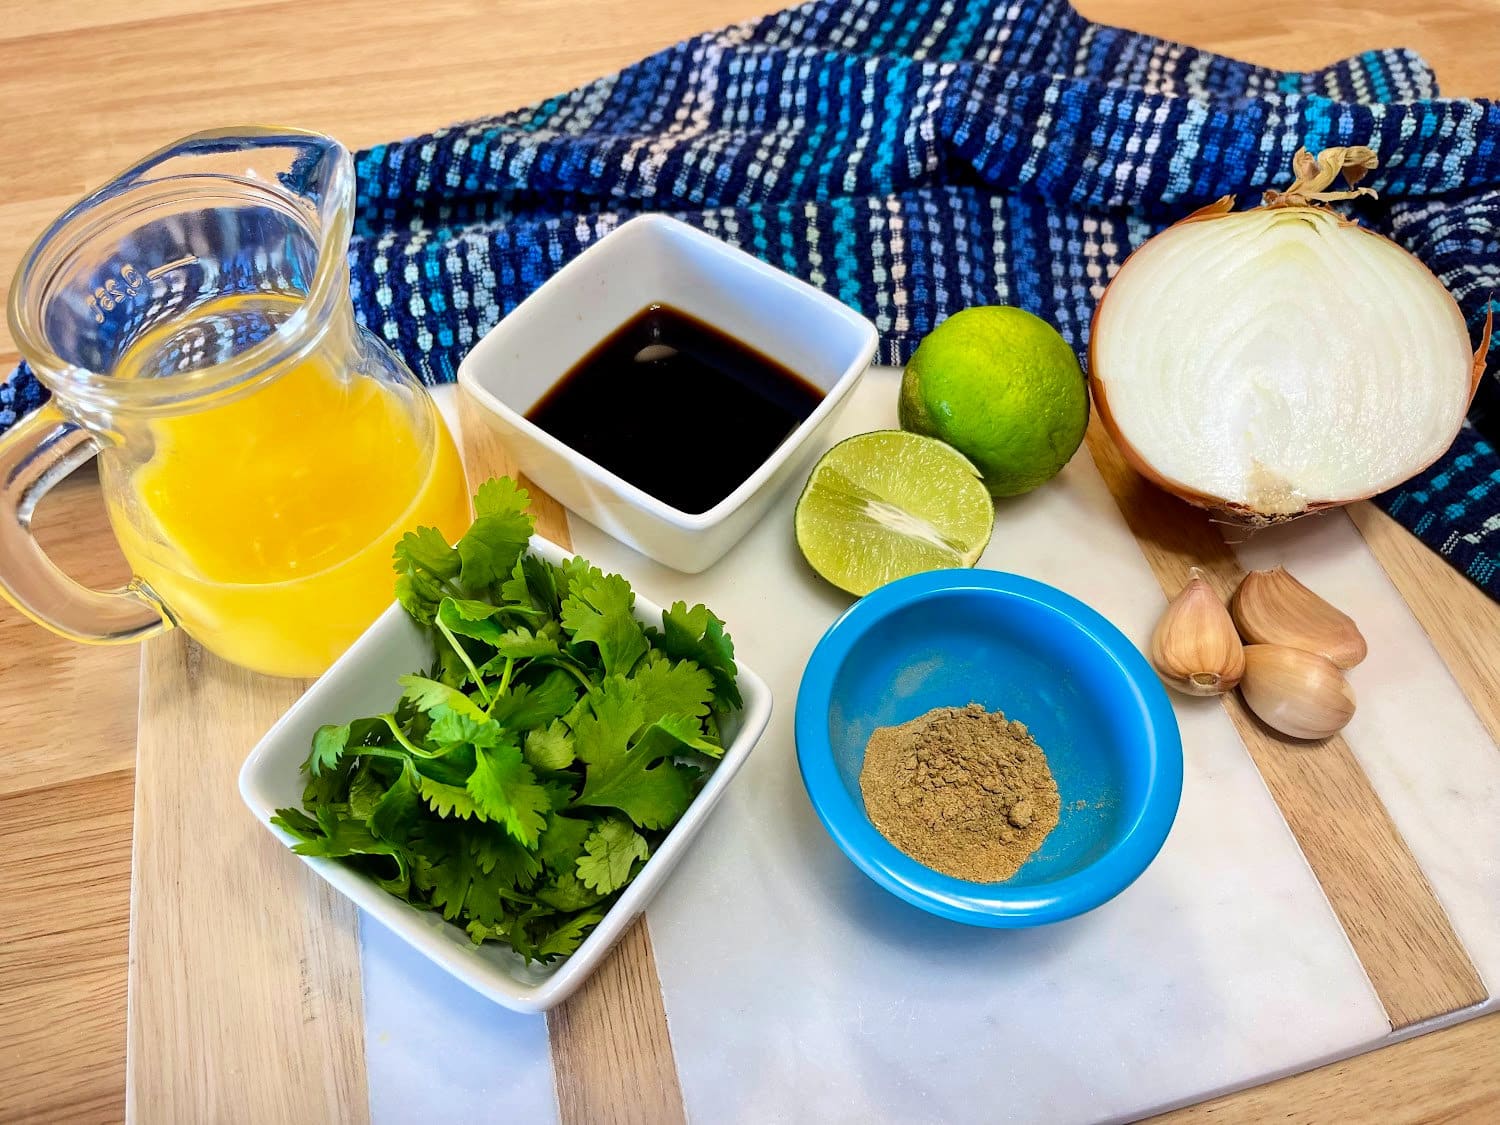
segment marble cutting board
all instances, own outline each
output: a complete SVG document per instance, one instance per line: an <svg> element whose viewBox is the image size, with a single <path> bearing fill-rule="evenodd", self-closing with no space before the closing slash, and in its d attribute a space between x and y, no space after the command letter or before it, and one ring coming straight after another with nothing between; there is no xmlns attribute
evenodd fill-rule
<svg viewBox="0 0 1500 1125"><path fill-rule="evenodd" d="M940 921L891 898L859 874L822 831L804 795L795 764L791 717L802 666L818 637L849 602L808 571L791 540L792 493L720 564L700 576L683 576L654 564L574 518L574 548L656 600L707 601L729 624L741 656L767 679L777 700L770 728L698 843L647 913L688 1118L702 1122L844 1122L1086 1121L1124 1119L1198 1100L1382 1045L1393 1036L1379 997L1227 715L1217 702L1175 698L1187 766L1181 810L1166 847L1147 873L1115 901L1079 919L1031 931L989 932ZM1347 734L1359 760L1491 994L1500 972L1500 755L1401 599L1346 518L1337 515L1268 532L1237 548L1245 567L1283 563L1356 617L1370 640L1371 656L1352 676L1362 704ZM440 973L366 918L361 929L371 1116L377 1124L453 1115L532 1122L557 1119L545 1022L497 1008ZM1000 506L994 539L979 565L1043 579L1092 604L1142 645L1164 604L1160 587L1086 452L1043 490ZM895 371L872 369L830 439L894 424ZM1493 1000L1403 1032L1408 1035L1497 1007Z"/></svg>

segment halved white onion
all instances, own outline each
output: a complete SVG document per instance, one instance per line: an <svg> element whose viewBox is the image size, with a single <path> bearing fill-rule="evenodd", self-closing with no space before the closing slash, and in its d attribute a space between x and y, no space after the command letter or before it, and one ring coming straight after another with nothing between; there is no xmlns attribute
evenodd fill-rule
<svg viewBox="0 0 1500 1125"><path fill-rule="evenodd" d="M1393 242L1291 192L1253 210L1233 213L1231 198L1203 209L1148 241L1126 261L1103 295L1094 319L1090 351L1091 385L1102 422L1135 468L1163 487L1195 503L1253 521L1277 520L1371 496L1410 478L1445 452L1461 424L1482 370L1483 347L1473 356L1461 312L1453 298L1424 264Z"/></svg>

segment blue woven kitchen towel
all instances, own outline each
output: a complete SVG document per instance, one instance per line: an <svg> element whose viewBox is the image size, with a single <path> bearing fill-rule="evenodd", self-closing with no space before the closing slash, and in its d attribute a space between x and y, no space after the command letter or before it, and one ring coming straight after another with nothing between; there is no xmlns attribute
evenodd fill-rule
<svg viewBox="0 0 1500 1125"><path fill-rule="evenodd" d="M1369 144L1382 162L1367 182L1381 194L1360 216L1422 257L1457 296L1475 336L1500 275L1500 104L1438 98L1433 72L1409 50L1375 50L1307 74L1275 71L1084 19L1063 0L815 0L798 8L693 38L611 76L529 107L359 153L359 210L350 266L357 313L430 382L452 381L462 356L489 328L582 248L639 211L667 211L815 284L871 317L881 333L881 360L899 364L942 317L969 304L1016 303L1052 321L1081 354L1097 296L1127 253L1167 223L1217 196L1287 185L1296 148ZM1462 434L1436 466L1379 500L1387 511L1493 596L1500 598L1500 385L1488 375ZM36 384L23 373L0 392L0 426L39 399Z"/></svg>

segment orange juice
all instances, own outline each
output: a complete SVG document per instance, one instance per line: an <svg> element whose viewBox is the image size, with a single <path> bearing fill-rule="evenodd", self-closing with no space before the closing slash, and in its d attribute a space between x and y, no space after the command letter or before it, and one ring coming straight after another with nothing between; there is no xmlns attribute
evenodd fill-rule
<svg viewBox="0 0 1500 1125"><path fill-rule="evenodd" d="M365 376L349 378L320 352L291 361L277 376L236 397L201 410L150 421L151 455L123 480L104 480L111 519L128 561L194 639L225 658L263 673L310 677L324 670L393 599L392 547L406 530L419 525L436 526L452 541L470 522L468 491L453 441L427 394ZM134 347L146 371L149 336Z"/></svg>

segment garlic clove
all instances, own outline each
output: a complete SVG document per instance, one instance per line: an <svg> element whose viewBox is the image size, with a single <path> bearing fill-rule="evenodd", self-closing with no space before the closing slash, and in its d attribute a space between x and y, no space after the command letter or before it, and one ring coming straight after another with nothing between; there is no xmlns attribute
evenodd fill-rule
<svg viewBox="0 0 1500 1125"><path fill-rule="evenodd" d="M1324 655L1341 669L1349 669L1360 663L1368 653L1366 641L1352 619L1301 583L1281 566L1269 570L1252 572L1245 577L1231 599L1230 611L1245 643L1282 645Z"/></svg>
<svg viewBox="0 0 1500 1125"><path fill-rule="evenodd" d="M1247 705L1267 725L1288 736L1300 739L1323 739L1344 728L1354 714L1356 703L1354 692L1341 671L1328 658L1316 653L1276 644L1255 644L1244 647L1245 671L1239 687Z"/></svg>
<svg viewBox="0 0 1500 1125"><path fill-rule="evenodd" d="M1170 604L1154 630L1150 647L1150 659L1163 680L1171 687L1194 696L1218 695L1231 690L1239 683L1245 667L1243 649L1232 620L1218 596L1196 568L1192 568L1188 582Z"/></svg>

